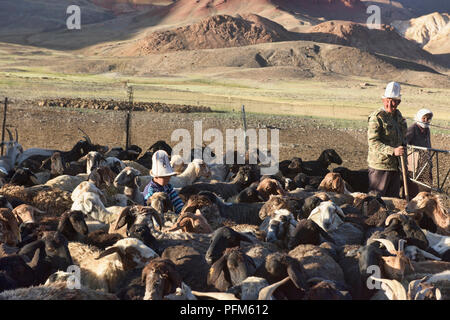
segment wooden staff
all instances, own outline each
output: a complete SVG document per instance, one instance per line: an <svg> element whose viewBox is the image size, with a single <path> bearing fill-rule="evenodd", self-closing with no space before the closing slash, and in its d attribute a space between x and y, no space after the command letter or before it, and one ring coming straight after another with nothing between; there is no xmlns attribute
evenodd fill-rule
<svg viewBox="0 0 450 320"><path fill-rule="evenodd" d="M405 158L407 150L405 146L405 152L401 157L400 155L402 173L403 179L404 192L406 201L409 202L408 183L408 176L407 171Z"/></svg>

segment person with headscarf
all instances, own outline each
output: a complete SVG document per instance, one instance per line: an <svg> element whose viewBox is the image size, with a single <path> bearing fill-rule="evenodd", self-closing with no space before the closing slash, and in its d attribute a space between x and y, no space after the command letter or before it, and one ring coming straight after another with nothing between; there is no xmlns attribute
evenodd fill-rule
<svg viewBox="0 0 450 320"><path fill-rule="evenodd" d="M415 121L412 125L408 127L406 137L407 144L420 147L431 148L431 142L429 126L433 116L433 112L428 109L423 108L418 111L415 117ZM418 179L420 181L432 185L432 165L429 152L424 150L419 150L411 154L408 158L410 176L414 168L417 173L428 163L428 169L424 170ZM418 185L414 183L410 183L408 187L411 198L415 196L419 191Z"/></svg>

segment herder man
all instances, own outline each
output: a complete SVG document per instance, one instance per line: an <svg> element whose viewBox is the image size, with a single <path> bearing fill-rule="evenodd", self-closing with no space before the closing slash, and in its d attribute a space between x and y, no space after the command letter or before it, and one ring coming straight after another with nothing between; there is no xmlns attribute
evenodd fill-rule
<svg viewBox="0 0 450 320"><path fill-rule="evenodd" d="M369 148L368 152L369 192L375 193L381 196L392 197L399 197L400 185L399 156L403 156L406 151L404 145L406 136L407 126L406 122L399 110L397 109L401 101L400 84L396 82L391 82L386 87L385 94L382 98L384 106L370 115L368 122L368 144Z"/></svg>

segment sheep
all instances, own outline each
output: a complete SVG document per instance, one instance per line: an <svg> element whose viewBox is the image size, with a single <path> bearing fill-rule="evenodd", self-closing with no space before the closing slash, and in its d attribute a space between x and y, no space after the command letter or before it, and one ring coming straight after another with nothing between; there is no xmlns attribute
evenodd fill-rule
<svg viewBox="0 0 450 320"><path fill-rule="evenodd" d="M421 192L409 202L405 208L407 212L412 212L419 213L428 217L432 219L433 223L437 226L437 233L444 235L450 236L450 215L444 205L442 197L439 195L434 195L428 192Z"/></svg>
<svg viewBox="0 0 450 320"><path fill-rule="evenodd" d="M8 288L13 289L20 287L27 287L36 284L36 270L41 253L39 249L38 250L31 261L26 256L17 254L13 254L0 258L0 275L3 275L4 283L0 283L0 292Z"/></svg>
<svg viewBox="0 0 450 320"><path fill-rule="evenodd" d="M162 300L164 296L175 292L177 287L181 287L182 279L176 269L175 265L170 260L159 258L155 258L146 265L142 271L142 282L146 285L144 300Z"/></svg>
<svg viewBox="0 0 450 320"><path fill-rule="evenodd" d="M346 189L344 181L339 173L331 173L331 172L326 174L324 178L320 184L318 188L319 191L332 192L338 193L341 194L350 194L350 192Z"/></svg>
<svg viewBox="0 0 450 320"><path fill-rule="evenodd" d="M39 181L38 181L36 176L35 175L30 169L26 168L18 168L14 173L9 181L10 184L15 185L19 185L27 187L30 187L38 184Z"/></svg>
<svg viewBox="0 0 450 320"><path fill-rule="evenodd" d="M309 191L317 190L319 186L323 179L323 177L321 176L309 176L304 173L298 173L292 180L296 187L300 188L304 188Z"/></svg>
<svg viewBox="0 0 450 320"><path fill-rule="evenodd" d="M345 216L341 208L330 201L324 201L317 207L312 211L308 218L312 220L324 230L328 232L335 230L344 223L343 220Z"/></svg>
<svg viewBox="0 0 450 320"><path fill-rule="evenodd" d="M174 171L175 172L178 174L180 174L186 169L187 165L184 160L180 155L172 155L170 162L170 164Z"/></svg>
<svg viewBox="0 0 450 320"><path fill-rule="evenodd" d="M181 174L179 174L176 176L172 176L170 180L170 184L175 188L182 188L186 186L190 185L201 176L208 177L210 176L209 166L200 159L194 159Z"/></svg>
<svg viewBox="0 0 450 320"><path fill-rule="evenodd" d="M213 163L207 165L209 165L210 173L210 177L208 178L204 177L200 177L198 181L207 182L211 182L215 181L220 182L225 182L230 172L230 166L223 162L223 164Z"/></svg>
<svg viewBox="0 0 450 320"><path fill-rule="evenodd" d="M12 212L15 216L17 220L19 225L23 223L35 223L35 212L40 214L44 214L45 212L38 209L32 206L25 204L23 204L16 207L12 210Z"/></svg>
<svg viewBox="0 0 450 320"><path fill-rule="evenodd" d="M79 161L73 161L69 163L64 163L60 152L56 152L49 158L50 164L50 172L51 178L61 175L65 174L66 175L74 176L81 173L85 173L87 165L86 162L86 158L82 157ZM46 167L46 160L42 162L41 169Z"/></svg>
<svg viewBox="0 0 450 320"><path fill-rule="evenodd" d="M335 173L339 173L344 180L348 183L352 190L352 192L357 192L368 193L369 186L368 171L367 169L363 170L354 171L348 169L344 167L338 167L331 170Z"/></svg>
<svg viewBox="0 0 450 320"><path fill-rule="evenodd" d="M115 214L106 209L100 198L97 193L91 192L82 192L79 196L73 203L70 210L75 211L81 211L93 219L105 223L110 224L117 220L117 214Z"/></svg>
<svg viewBox="0 0 450 320"><path fill-rule="evenodd" d="M100 198L103 203L105 203L106 199L104 193L99 189L95 186L95 184L88 181L83 181L75 188L71 194L71 198L75 203L82 193L87 192L96 193Z"/></svg>
<svg viewBox="0 0 450 320"><path fill-rule="evenodd" d="M234 201L231 202L242 203L246 203L263 202L265 201L262 197L257 190L257 188L259 184L258 182L254 182L248 187L241 191L237 196L232 198Z"/></svg>
<svg viewBox="0 0 450 320"><path fill-rule="evenodd" d="M146 175L149 173L149 169L139 163L138 163L134 161L127 160L123 160L124 165L127 167L131 167L137 170L141 173L142 176Z"/></svg>
<svg viewBox="0 0 450 320"><path fill-rule="evenodd" d="M279 169L283 176L289 178L293 179L297 174L302 172L302 166L303 162L301 158L295 157L290 160L285 160L280 162L279 165Z"/></svg>
<svg viewBox="0 0 450 320"><path fill-rule="evenodd" d="M308 219L302 219L298 221L298 222L296 227L288 241L287 248L290 250L294 249L297 245L304 244L320 245L321 241L321 236L328 241L333 242L335 241L320 227L312 220Z"/></svg>
<svg viewBox="0 0 450 320"><path fill-rule="evenodd" d="M17 221L15 216L11 210L7 208L0 208L0 243L4 243L11 246L16 246L21 240L21 234L20 234L18 221Z"/></svg>
<svg viewBox="0 0 450 320"><path fill-rule="evenodd" d="M114 224L111 224L110 233L124 227L126 224L126 229L127 231L131 229L132 225L137 224L144 224L148 225L151 230L157 229L161 230L163 225L163 221L154 208L146 206L131 206L123 209L120 214L117 218Z"/></svg>
<svg viewBox="0 0 450 320"><path fill-rule="evenodd" d="M257 188L257 191L264 201L266 201L269 199L270 195L285 195L285 192L281 185L277 180L273 179L266 178L260 182Z"/></svg>
<svg viewBox="0 0 450 320"><path fill-rule="evenodd" d="M250 276L245 279L240 283L228 289L228 293L232 293L240 300L257 300L260 292L262 288L269 286L269 284L266 279L259 277Z"/></svg>
<svg viewBox="0 0 450 320"><path fill-rule="evenodd" d="M126 238L116 242L114 245L101 252L88 247L85 254L77 255L77 261L81 269L81 284L92 289L99 289L108 292L115 292L118 284L128 271L136 268L140 268L146 265L148 261L158 256L153 250L143 244L140 240L133 238ZM79 248L87 247L80 245L76 245L71 248L75 251Z"/></svg>
<svg viewBox="0 0 450 320"><path fill-rule="evenodd" d="M246 165L240 168L234 179L229 183L216 183L212 184L204 183L196 183L182 188L179 193L180 197L183 197L187 200L192 194L197 194L201 191L210 191L215 193L220 196L225 200L237 194L253 182L259 179L259 173L251 166Z"/></svg>
<svg viewBox="0 0 450 320"><path fill-rule="evenodd" d="M147 206L151 206L153 208L157 211L159 215L163 216L167 211L172 210L173 210L173 206L167 193L163 192L154 192L151 197L147 199Z"/></svg>
<svg viewBox="0 0 450 320"><path fill-rule="evenodd" d="M112 246L120 240L124 238L125 237L120 234L116 233L107 233L106 231L102 230L94 230L96 231L89 232L85 238L84 241L85 243L96 247L101 249L105 249L108 247Z"/></svg>
<svg viewBox="0 0 450 320"><path fill-rule="evenodd" d="M147 152L152 151L150 152L155 152L159 150L163 150L166 151L169 156L172 154L172 148L166 142L162 140L159 140L156 142L151 146L147 149Z"/></svg>
<svg viewBox="0 0 450 320"><path fill-rule="evenodd" d="M88 177L85 178L81 176L61 175L57 177L56 177L45 182L45 185L54 188L58 188L63 191L70 192L71 192L82 182L88 179L86 178Z"/></svg>
<svg viewBox="0 0 450 320"><path fill-rule="evenodd" d="M319 277L327 280L331 280L337 283L345 283L344 273L339 265L333 258L328 255L324 249L310 244L298 245L293 250L289 251L288 255L293 258L299 261L303 267L308 280L310 278Z"/></svg>
<svg viewBox="0 0 450 320"><path fill-rule="evenodd" d="M275 211L273 216L269 217L264 221L260 227L266 234L266 241L276 243L281 248L286 248L288 244L293 237L297 224L297 222L291 212L285 209L280 209Z"/></svg>
<svg viewBox="0 0 450 320"><path fill-rule="evenodd" d="M194 214L190 212L185 212L181 214L174 225L166 231L172 232L180 229L184 232L205 233L209 234L213 232L211 227L199 209L197 209Z"/></svg>
<svg viewBox="0 0 450 320"><path fill-rule="evenodd" d="M272 216L276 210L283 209L287 209L296 216L299 210L299 204L295 199L285 196L277 196L271 195L268 201L265 202L259 211L259 218L263 221L267 216Z"/></svg>
<svg viewBox="0 0 450 320"><path fill-rule="evenodd" d="M321 154L317 160L313 161L303 161L302 166L302 171L306 174L312 176L324 176L329 172L328 167L331 163L335 163L339 165L343 163L341 158L334 149L325 149Z"/></svg>
<svg viewBox="0 0 450 320"><path fill-rule="evenodd" d="M238 247L227 248L219 259L212 264L207 279L209 285L213 286L220 291L226 291L231 287L239 284L248 277L253 275L256 270L256 266L252 259L248 256Z"/></svg>
<svg viewBox="0 0 450 320"><path fill-rule="evenodd" d="M139 184L137 183L138 177L141 173L139 171L130 167L126 167L118 174L114 180L114 186L118 187L119 186L125 186L124 194L137 204L142 206L144 203L144 198L143 194L139 191Z"/></svg>
<svg viewBox="0 0 450 320"><path fill-rule="evenodd" d="M80 211L67 211L61 215L57 230L62 234L70 241L80 241L84 240L84 237L88 235L88 228L84 219L83 213Z"/></svg>
<svg viewBox="0 0 450 320"><path fill-rule="evenodd" d="M426 277L412 281L408 284L408 291L406 291L405 286L400 282L394 279L387 279L371 277L376 281L382 282L381 287L384 292L384 295L390 300L441 300L441 293L439 289L434 287L433 285L426 282L427 278Z"/></svg>
<svg viewBox="0 0 450 320"><path fill-rule="evenodd" d="M66 270L71 265L73 265L73 261L69 251L67 239L59 232L47 232L43 237L22 247L18 253L20 255L26 256L30 259L36 258L36 254L40 255L38 260L42 260L42 263L37 262L35 273L35 284L40 284L45 282L49 275L59 270Z"/></svg>
<svg viewBox="0 0 450 320"><path fill-rule="evenodd" d="M263 206L263 203L227 203L217 195L215 193L207 191L202 191L197 195L208 197L211 202L217 206L219 212L221 217L231 220L236 223L241 224L250 224L259 225L262 221L259 216L259 212ZM188 205L185 206L188 208Z"/></svg>
<svg viewBox="0 0 450 320"><path fill-rule="evenodd" d="M108 157L105 159L104 166L105 166L109 167L114 173L119 174L122 170L126 168L126 167L125 163L117 158L113 157Z"/></svg>
<svg viewBox="0 0 450 320"><path fill-rule="evenodd" d="M63 282L59 282L51 285L42 285L34 287L16 289L4 291L0 293L0 300L118 300L115 295L96 290L88 289L90 288L72 289L67 288L67 284Z"/></svg>

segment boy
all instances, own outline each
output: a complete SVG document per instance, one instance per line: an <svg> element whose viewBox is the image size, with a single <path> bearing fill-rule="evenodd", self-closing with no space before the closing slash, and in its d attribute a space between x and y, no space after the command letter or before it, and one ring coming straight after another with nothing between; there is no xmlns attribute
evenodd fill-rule
<svg viewBox="0 0 450 320"><path fill-rule="evenodd" d="M159 150L153 154L152 161L152 168L149 174L154 177L150 182L145 188L143 193L145 202L149 198L156 192L163 192L167 193L171 201L175 211L178 215L180 213L184 205L183 201L181 199L178 194L169 183L171 176L178 174L173 171L169 161L168 154L163 150Z"/></svg>

